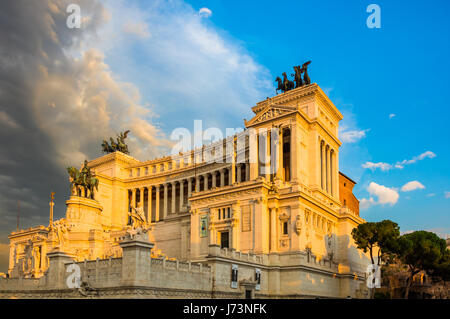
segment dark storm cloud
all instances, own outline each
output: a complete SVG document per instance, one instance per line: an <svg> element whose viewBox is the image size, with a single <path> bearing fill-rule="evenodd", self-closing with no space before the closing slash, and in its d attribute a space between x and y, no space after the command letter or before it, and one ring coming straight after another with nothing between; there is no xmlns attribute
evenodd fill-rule
<svg viewBox="0 0 450 319"><path fill-rule="evenodd" d="M140 123L157 137L160 132L150 124L142 120L147 110L140 105L138 90L131 84L119 82L104 62L103 54L97 50L84 48L85 44L96 39L98 29L108 18L108 14L97 0L65 1L50 0L42 1L15 0L0 2L0 228L0 243L8 243L7 235L16 228L17 201L20 201L20 212L21 228L48 224L49 195L52 190L56 192L55 218L63 217L65 212L65 201L69 194L66 166L78 166L86 158L91 159L100 155L100 139L112 135L134 123ZM66 25L66 6L71 3L79 4L82 11L82 29L69 29ZM143 143L136 138L131 138L130 145Z"/></svg>

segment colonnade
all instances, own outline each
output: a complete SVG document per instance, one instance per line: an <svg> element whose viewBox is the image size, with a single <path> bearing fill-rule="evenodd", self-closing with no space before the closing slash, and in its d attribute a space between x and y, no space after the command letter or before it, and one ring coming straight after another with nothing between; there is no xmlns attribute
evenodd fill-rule
<svg viewBox="0 0 450 319"><path fill-rule="evenodd" d="M182 211L183 207L187 206L189 198L193 192L207 191L214 188L232 185L237 182L242 182L250 180L250 163L238 163L227 167L207 172L203 172L190 177L165 182L160 184L156 184L134 188L128 190L128 202L129 211L133 207L141 207L145 214L147 221L157 222L166 219L169 214L173 214ZM234 168L234 173L231 172Z"/></svg>

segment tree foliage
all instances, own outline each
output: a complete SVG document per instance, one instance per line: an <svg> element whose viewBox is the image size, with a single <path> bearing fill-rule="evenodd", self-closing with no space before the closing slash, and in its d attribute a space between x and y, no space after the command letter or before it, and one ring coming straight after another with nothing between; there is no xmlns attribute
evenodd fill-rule
<svg viewBox="0 0 450 319"><path fill-rule="evenodd" d="M377 264L380 265L380 261L385 258L388 258L393 252L397 250L397 241L400 235L399 227L398 224L389 220L384 220L380 222L369 222L361 224L352 230L352 236L358 248L363 250L365 252L369 251L372 264L375 264L373 255L376 248L377 250Z"/></svg>
<svg viewBox="0 0 450 319"><path fill-rule="evenodd" d="M415 274L424 271L430 275L439 276L445 280L449 278L450 260L449 252L446 248L446 241L440 238L434 233L426 231L416 231L401 236L398 241L396 254L403 264L407 265L410 274L405 292L405 298L408 298L409 291Z"/></svg>

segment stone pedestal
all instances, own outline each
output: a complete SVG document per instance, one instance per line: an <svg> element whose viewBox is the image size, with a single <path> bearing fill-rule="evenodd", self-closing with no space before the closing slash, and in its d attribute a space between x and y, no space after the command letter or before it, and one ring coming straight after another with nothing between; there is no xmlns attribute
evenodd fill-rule
<svg viewBox="0 0 450 319"><path fill-rule="evenodd" d="M122 268L122 280L121 284L124 286L141 286L149 284L151 259L151 251L155 244L149 242L147 234L141 234L131 237L126 238L119 244L123 251Z"/></svg>
<svg viewBox="0 0 450 319"><path fill-rule="evenodd" d="M47 280L48 288L59 289L63 289L67 288L66 283L66 278L68 274L66 272L66 264L73 262L73 256L61 251L54 251L47 254L49 261L49 267L47 275Z"/></svg>
<svg viewBox="0 0 450 319"><path fill-rule="evenodd" d="M88 232L94 229L101 229L101 213L103 208L98 201L92 199L76 196L71 196L69 200L66 201L67 208L66 213L66 217L67 223L71 228L71 232Z"/></svg>

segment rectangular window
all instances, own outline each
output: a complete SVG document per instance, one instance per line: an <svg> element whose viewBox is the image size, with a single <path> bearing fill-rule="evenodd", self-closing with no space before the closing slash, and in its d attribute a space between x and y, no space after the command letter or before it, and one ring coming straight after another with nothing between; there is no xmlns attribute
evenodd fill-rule
<svg viewBox="0 0 450 319"><path fill-rule="evenodd" d="M227 209L227 218L231 218L231 210L229 206Z"/></svg>
<svg viewBox="0 0 450 319"><path fill-rule="evenodd" d="M283 235L288 235L288 222L283 222Z"/></svg>
<svg viewBox="0 0 450 319"><path fill-rule="evenodd" d="M137 168L137 175L139 178L140 174L140 168Z"/></svg>
<svg viewBox="0 0 450 319"><path fill-rule="evenodd" d="M229 248L229 232L227 231L225 231L220 233L221 247L222 248Z"/></svg>

